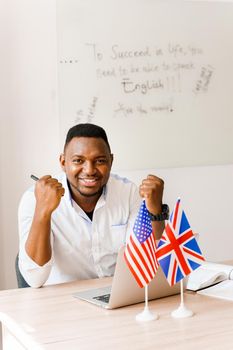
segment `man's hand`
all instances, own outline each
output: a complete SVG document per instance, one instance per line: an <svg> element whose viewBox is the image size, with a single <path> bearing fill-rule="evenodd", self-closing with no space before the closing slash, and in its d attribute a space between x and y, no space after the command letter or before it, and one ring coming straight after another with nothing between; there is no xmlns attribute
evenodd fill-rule
<svg viewBox="0 0 233 350"><path fill-rule="evenodd" d="M58 206L60 204L61 198L64 194L65 191L61 184L57 179L53 178L49 175L48 175L41 177L36 183L35 190L36 204L37 210L41 211L46 214L51 215L52 213Z"/></svg>
<svg viewBox="0 0 233 350"><path fill-rule="evenodd" d="M164 185L164 181L158 177L154 175L148 175L146 179L143 180L139 188L140 195L145 199L146 206L149 212L155 215L161 213L162 207L162 201Z"/></svg>
<svg viewBox="0 0 233 350"><path fill-rule="evenodd" d="M57 208L65 191L61 183L59 183L57 179L52 178L50 175L46 175L37 180L35 188L36 206L31 226L27 240L25 244L25 248L27 253L31 259L37 263L38 265L42 266L50 260L52 255L52 250L50 242L51 222L51 215L53 211Z"/></svg>

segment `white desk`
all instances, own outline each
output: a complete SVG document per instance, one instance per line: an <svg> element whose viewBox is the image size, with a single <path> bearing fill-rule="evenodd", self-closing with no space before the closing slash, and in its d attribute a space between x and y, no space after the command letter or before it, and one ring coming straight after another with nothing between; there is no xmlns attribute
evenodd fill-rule
<svg viewBox="0 0 233 350"><path fill-rule="evenodd" d="M173 349L177 350L198 349L233 349L233 302L220 300L191 293L185 294L185 304L196 313L193 317L185 319L174 319L170 316L170 312L178 307L180 302L179 295L149 302L151 310L161 315L158 320L145 323L139 323L135 321L135 315L143 309L143 304L139 304L114 310L106 310L74 298L71 293L91 287L103 286L110 283L108 278L99 280L81 281L34 289L30 288L4 291L0 292L0 317L3 327L3 350L30 349L80 350L101 349L141 349Z"/></svg>

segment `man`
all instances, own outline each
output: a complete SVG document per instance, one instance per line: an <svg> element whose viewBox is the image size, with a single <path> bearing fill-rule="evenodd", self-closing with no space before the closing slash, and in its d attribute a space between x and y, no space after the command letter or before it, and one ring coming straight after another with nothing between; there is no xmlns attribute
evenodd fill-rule
<svg viewBox="0 0 233 350"><path fill-rule="evenodd" d="M131 182L118 176L110 174L113 158L105 131L99 126L87 123L74 126L68 132L65 143L64 152L60 157L60 164L64 172L55 179L48 175L42 177L36 182L35 187L26 191L21 200L19 208L19 232L20 238L19 267L22 274L29 285L35 287L39 287L45 284L61 283L73 280L111 276L114 272L117 254L120 248L124 244L132 229L142 198L144 198L148 210L151 214L153 230L158 239L164 228L164 217L162 211L163 181L154 175L149 175L142 182L139 189Z"/></svg>

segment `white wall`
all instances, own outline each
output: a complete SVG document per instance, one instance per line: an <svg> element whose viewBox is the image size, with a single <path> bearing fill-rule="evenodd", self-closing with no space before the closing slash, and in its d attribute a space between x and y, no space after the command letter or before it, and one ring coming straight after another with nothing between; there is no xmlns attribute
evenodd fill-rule
<svg viewBox="0 0 233 350"><path fill-rule="evenodd" d="M58 159L59 151L59 121L57 108L56 47L56 0L0 0L0 45L1 49L0 80L0 289L16 287L14 267L14 261L18 248L17 217L17 208L20 197L23 192L31 183L30 174L43 175L49 173L56 173L59 169ZM223 167L217 167L186 169L181 170L177 169L162 170L156 173L164 177L167 185L165 196L169 196L168 201L172 205L177 194L182 196L187 208L194 230L201 233L203 246L209 257L216 260L232 258L231 249L233 245L232 214L232 166ZM136 172L128 175L138 182L143 174ZM225 236L218 255L219 238ZM225 209L225 202L229 207Z"/></svg>
<svg viewBox="0 0 233 350"><path fill-rule="evenodd" d="M59 140L59 123L57 110L56 93L57 84L56 77L56 4L55 0L48 1L44 0L5 0L0 2L0 33L1 37L0 94L0 115L1 119L0 138L0 159L1 163L0 182L0 233L0 288L11 288L16 286L14 267L14 261L18 246L17 219L17 208L19 199L23 191L31 183L30 174L34 173L38 175L55 172L59 169L58 164Z"/></svg>

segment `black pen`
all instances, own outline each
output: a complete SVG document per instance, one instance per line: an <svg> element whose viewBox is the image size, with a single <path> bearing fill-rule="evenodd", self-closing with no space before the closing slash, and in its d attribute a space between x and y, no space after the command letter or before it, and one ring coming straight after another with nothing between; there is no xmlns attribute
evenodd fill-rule
<svg viewBox="0 0 233 350"><path fill-rule="evenodd" d="M36 181L40 179L34 175L29 176L34 180Z"/></svg>

